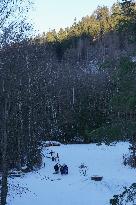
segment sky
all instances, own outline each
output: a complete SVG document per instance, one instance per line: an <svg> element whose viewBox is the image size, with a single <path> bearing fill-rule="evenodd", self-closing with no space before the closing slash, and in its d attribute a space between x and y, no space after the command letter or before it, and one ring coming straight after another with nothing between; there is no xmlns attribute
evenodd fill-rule
<svg viewBox="0 0 136 205"><path fill-rule="evenodd" d="M50 30L54 29L58 31L61 28L65 28L72 25L74 21L74 20L76 16L77 21L82 19L81 18L87 15L91 15L93 11L97 8L98 4L100 6L106 5L105 6L111 7L116 1L117 0L34 0L34 7L31 16L32 21L36 30L40 33L46 32Z"/></svg>

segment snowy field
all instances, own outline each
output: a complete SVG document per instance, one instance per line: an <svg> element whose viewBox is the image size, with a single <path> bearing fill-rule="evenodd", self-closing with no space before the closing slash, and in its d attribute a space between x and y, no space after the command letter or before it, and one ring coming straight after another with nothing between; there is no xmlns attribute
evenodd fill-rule
<svg viewBox="0 0 136 205"><path fill-rule="evenodd" d="M10 194L8 197L8 205L56 205L109 205L109 201L113 196L115 194L120 194L123 190L123 186L129 186L135 182L136 176L136 171L122 164L122 158L123 154L127 153L129 144L127 143L119 143L114 146L110 146L104 145L98 146L94 144L84 145L63 145L56 147L50 147L43 150L45 166L41 168L38 172L29 173L24 176L20 178L17 177L9 180L10 186ZM54 174L54 166L56 162L52 162L51 159L46 157L51 150L55 151L55 153L59 153L60 159L60 164L66 163L69 168L69 174L61 176L61 174ZM103 180L98 182L90 180L92 175L98 175L103 176ZM84 176L81 171L79 167L83 163L88 167L86 175Z"/></svg>

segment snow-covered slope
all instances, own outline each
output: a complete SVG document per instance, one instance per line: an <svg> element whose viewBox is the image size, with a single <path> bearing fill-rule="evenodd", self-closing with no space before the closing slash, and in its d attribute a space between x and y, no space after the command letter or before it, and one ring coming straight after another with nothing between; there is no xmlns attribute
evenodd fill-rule
<svg viewBox="0 0 136 205"><path fill-rule="evenodd" d="M109 201L113 196L114 194L118 194L122 192L124 186L129 186L135 182L136 176L136 171L122 164L122 158L123 154L128 152L129 143L119 143L114 146L108 146L104 145L98 146L94 144L84 145L62 145L58 147L50 147L43 150L44 156L45 167L41 168L38 172L28 173L24 177L11 179L9 180L10 186L10 194L8 197L8 205L46 205L44 204L53 205L76 205L74 204L83 205L109 205ZM55 151L55 153L59 153L60 159L60 164L66 163L69 168L69 174L67 175L61 176L61 174L53 174L54 170L53 167L55 163L51 159L46 157L51 150ZM99 182L92 181L91 178L92 175L98 175L103 176L103 180ZM79 167L83 163L88 167L86 176L83 175Z"/></svg>

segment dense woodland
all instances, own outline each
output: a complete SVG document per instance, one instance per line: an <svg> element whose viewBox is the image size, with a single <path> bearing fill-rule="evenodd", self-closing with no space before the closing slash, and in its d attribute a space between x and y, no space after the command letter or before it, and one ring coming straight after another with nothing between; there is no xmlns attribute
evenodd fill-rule
<svg viewBox="0 0 136 205"><path fill-rule="evenodd" d="M111 9L105 6L99 7L89 16L83 17L81 21L77 22L75 18L73 26L63 29L61 28L58 33L54 30L42 34L32 38L26 38L21 32L24 34L24 29L30 25L23 23L17 34L12 41L13 34L6 36L10 32L5 29L1 38L0 61L0 100L1 104L0 109L0 132L1 140L0 142L1 164L3 148L6 133L7 139L6 155L9 168L16 168L20 169L26 164L30 170L36 166L40 166L41 162L41 156L40 152L43 140L57 140L66 143L84 143L121 140L131 139L131 135L136 132L136 88L135 84L136 78L136 6L135 2L126 0L114 4Z"/></svg>
<svg viewBox="0 0 136 205"><path fill-rule="evenodd" d="M3 114L6 102L7 116L8 151L14 153L10 156L11 166L14 166L13 160L15 155L18 162L23 163L26 159L26 152L29 160L35 163L34 158L39 154L41 141L49 139L65 142L98 142L106 140L115 140L127 137L130 137L130 130L134 132L136 114L135 109L136 96L135 95L135 54L136 50L135 41L136 23L135 25L136 11L136 5L131 1L122 1L124 2L114 4L110 10L105 6L97 8L91 16L86 16L79 22L75 21L70 28L61 29L58 33L54 30L37 37L21 41L11 42L1 47L1 68L0 72L1 76L0 83L1 112ZM0 116L1 124L4 124L4 114ZM2 134L4 125L0 127L1 136ZM127 123L128 133L125 129ZM32 154L37 152L37 155Z"/></svg>

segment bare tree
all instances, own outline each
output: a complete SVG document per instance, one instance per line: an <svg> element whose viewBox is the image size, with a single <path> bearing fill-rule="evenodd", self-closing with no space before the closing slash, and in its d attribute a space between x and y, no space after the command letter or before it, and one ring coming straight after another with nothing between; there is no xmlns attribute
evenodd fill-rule
<svg viewBox="0 0 136 205"><path fill-rule="evenodd" d="M29 0L0 0L0 42L1 46L15 41L19 41L28 36L29 35L30 27L33 25L29 25L31 24L27 22L27 14L30 8L30 5L32 5L32 2Z"/></svg>
<svg viewBox="0 0 136 205"><path fill-rule="evenodd" d="M31 2L28 0L0 0L0 46L2 50L6 45L7 45L17 41L17 42L28 36L30 31L31 25L27 23L27 14L30 7ZM1 198L0 196L1 201L1 205L5 205L6 203L7 194L8 190L8 185L7 181L8 177L8 156L7 152L8 142L8 116L10 104L10 91L9 86L6 87L5 79L3 79L3 94L4 98L3 115L3 124L2 128L3 132L2 141L2 171ZM1 69L4 69L4 63L0 56Z"/></svg>

